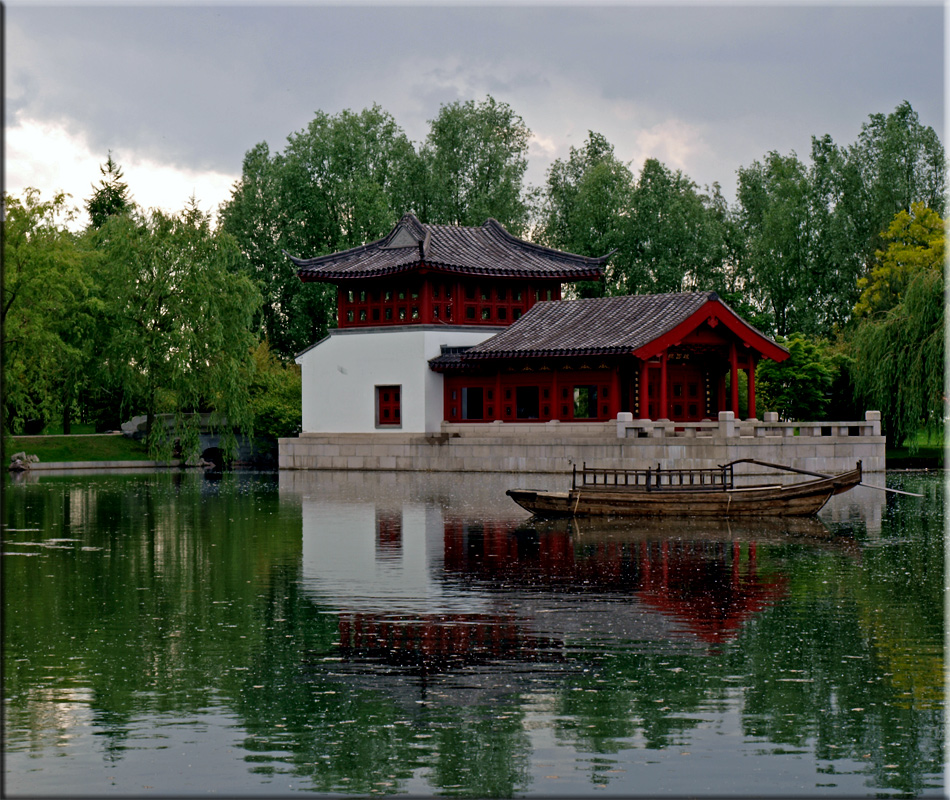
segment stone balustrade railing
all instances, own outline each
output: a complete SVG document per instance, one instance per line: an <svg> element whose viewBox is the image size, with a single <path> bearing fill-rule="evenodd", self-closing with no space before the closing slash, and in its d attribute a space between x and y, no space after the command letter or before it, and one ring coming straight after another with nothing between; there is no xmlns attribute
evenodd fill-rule
<svg viewBox="0 0 950 800"><path fill-rule="evenodd" d="M867 411L863 421L808 422L779 421L777 412L765 412L763 420L753 419L737 420L731 411L719 412L718 421L708 420L700 422L675 422L668 420L633 419L631 412L621 412L617 419L617 438L721 438L732 439L738 437L762 438L767 437L865 437L881 435L881 416L879 411Z"/></svg>

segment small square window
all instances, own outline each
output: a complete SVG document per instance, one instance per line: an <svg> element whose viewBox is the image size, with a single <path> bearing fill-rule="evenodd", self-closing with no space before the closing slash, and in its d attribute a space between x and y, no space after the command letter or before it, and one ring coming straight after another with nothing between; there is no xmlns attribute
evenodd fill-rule
<svg viewBox="0 0 950 800"><path fill-rule="evenodd" d="M397 427L401 424L401 410L400 397L401 391L399 386L378 386L375 388L376 394L376 407L377 411L376 422L377 426Z"/></svg>

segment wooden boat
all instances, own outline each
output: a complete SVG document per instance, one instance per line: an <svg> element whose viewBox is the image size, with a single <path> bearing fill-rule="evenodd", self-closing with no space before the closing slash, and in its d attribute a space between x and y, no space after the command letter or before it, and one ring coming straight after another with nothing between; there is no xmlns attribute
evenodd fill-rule
<svg viewBox="0 0 950 800"><path fill-rule="evenodd" d="M832 496L847 491L862 482L862 468L859 460L854 469L837 475L826 475L751 459L743 459L712 469L618 469L574 468L571 491L563 492L520 489L507 491L507 495L524 508L539 517L634 516L698 516L724 518L744 516L810 516L816 514ZM741 463L752 463L812 476L812 480L791 484L774 483L742 485L736 481L734 466Z"/></svg>

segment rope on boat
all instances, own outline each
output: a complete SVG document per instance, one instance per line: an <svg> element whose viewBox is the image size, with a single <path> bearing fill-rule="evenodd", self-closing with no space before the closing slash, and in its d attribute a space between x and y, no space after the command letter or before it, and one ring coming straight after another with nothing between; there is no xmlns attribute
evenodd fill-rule
<svg viewBox="0 0 950 800"><path fill-rule="evenodd" d="M749 458L734 461L722 466L723 469L741 463L751 463L767 467L808 475L819 478L827 479L838 477L833 475L824 474L770 462L766 462ZM886 492L922 498L925 495L885 487L875 486L859 482L857 485Z"/></svg>

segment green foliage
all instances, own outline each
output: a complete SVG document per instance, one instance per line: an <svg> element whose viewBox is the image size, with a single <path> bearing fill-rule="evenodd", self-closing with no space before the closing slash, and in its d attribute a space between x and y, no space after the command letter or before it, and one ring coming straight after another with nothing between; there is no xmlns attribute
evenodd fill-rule
<svg viewBox="0 0 950 800"><path fill-rule="evenodd" d="M536 193L535 205L538 222L534 233L537 240L548 246L591 257L598 257L620 249L624 243L623 219L629 206L634 178L628 168L614 156L614 147L600 134L590 131L586 142L582 148L571 147L567 160L556 160L549 169L544 191ZM603 294L603 284L591 282L573 289L581 296L595 296Z"/></svg>
<svg viewBox="0 0 950 800"><path fill-rule="evenodd" d="M286 359L326 334L327 328L335 326L335 290L326 284L302 284L285 252L308 257L345 249L385 235L400 216L415 206L423 166L408 139L389 114L376 106L356 114L347 110L334 117L319 111L306 129L290 135L285 153L271 153L265 143L258 144L245 155L241 179L220 211L221 227L236 239L246 259L246 268L263 297L256 324L261 339L266 339L279 355Z"/></svg>
<svg viewBox="0 0 950 800"><path fill-rule="evenodd" d="M858 393L868 405L881 411L887 435L896 446L909 438L911 450L915 450L916 434L921 427L934 431L942 427L945 410L945 306L943 269L939 268L920 269L909 279L903 298L888 311L863 321L855 331L852 343L855 382Z"/></svg>
<svg viewBox="0 0 950 800"><path fill-rule="evenodd" d="M146 447L143 443L121 435L86 434L63 436L22 436L12 437L8 443L9 453L24 451L38 456L40 462L113 461L138 461L149 460L150 456Z"/></svg>
<svg viewBox="0 0 950 800"><path fill-rule="evenodd" d="M759 406L762 411L777 411L782 419L797 420L822 420L831 399L830 390L837 373L835 361L826 342L809 338L796 332L787 338L777 336L777 341L789 350L790 356L781 363L769 360L761 360L756 369L756 387Z"/></svg>
<svg viewBox="0 0 950 800"><path fill-rule="evenodd" d="M83 380L83 370L89 351L86 335L89 329L90 255L78 236L68 230L67 224L75 218L75 210L68 205L67 196L59 192L49 201L42 200L39 190L28 188L21 198L5 195L4 268L0 323L3 333L4 394L3 398L4 428L11 432L22 431L27 423L38 429L72 403Z"/></svg>
<svg viewBox="0 0 950 800"><path fill-rule="evenodd" d="M110 216L126 213L131 210L134 205L129 194L128 186L123 180L123 171L113 159L110 150L105 165L100 166L100 171L103 177L91 197L85 203L93 228L100 228Z"/></svg>
<svg viewBox="0 0 950 800"><path fill-rule="evenodd" d="M739 216L745 239L745 257L753 295L761 306L770 312L772 320L771 330L779 336L787 336L792 329L814 333L817 328L815 317L819 288L812 267L811 255L814 249L809 221L809 187L807 170L794 153L784 158L773 150L762 163L756 161L750 166L739 170L738 197L740 208Z"/></svg>
<svg viewBox="0 0 950 800"><path fill-rule="evenodd" d="M260 298L249 278L238 271L242 257L232 237L211 231L209 218L192 201L181 214L172 216L159 211L110 217L92 238L100 254L96 285L101 325L110 332L102 341L100 380L120 392L127 411L148 414L150 445L155 453L168 457L173 438L181 438L186 458L197 446L197 412L212 411L218 425L227 421L224 431L249 430L251 421L247 390L253 367L249 353L255 340L249 329ZM164 426L150 424L158 413L174 413L178 416L173 436L166 435Z"/></svg>
<svg viewBox="0 0 950 800"><path fill-rule="evenodd" d="M468 101L443 105L437 117L430 121L430 131L421 152L426 172L425 199L419 210L423 222L478 226L491 216L517 236L525 231L528 220L528 206L523 193L522 181L527 167L529 130L522 119L506 104L488 96L483 102Z"/></svg>
<svg viewBox="0 0 950 800"><path fill-rule="evenodd" d="M571 148L567 161L556 160L548 172L546 190L537 205L540 219L537 235L550 246L593 257L614 251L603 288L610 294L684 291L698 289L723 291L729 286L727 260L730 232L727 206L716 185L710 197L699 192L695 184L680 172L673 172L653 158L647 160L637 181L625 164L616 159L613 148L602 135L590 132L583 149Z"/></svg>
<svg viewBox="0 0 950 800"><path fill-rule="evenodd" d="M672 171L655 159L647 159L634 188L625 222L626 259L618 259L618 265L627 262L626 268L612 271L611 294L658 293L703 290L721 290L725 287L726 221L724 206L718 186L714 186L712 198L700 193L695 183L679 171Z"/></svg>
<svg viewBox="0 0 950 800"><path fill-rule="evenodd" d="M909 210L914 202L922 202L941 213L945 188L943 148L932 129L921 125L916 114L905 101L891 115L872 115L861 131L858 141L849 147L839 147L827 136L812 138L812 166L805 166L794 153L784 157L773 151L762 161L739 170L737 218L740 222L743 240L735 266L740 278L745 278L758 306L772 314L771 331L783 335L793 330L828 338L847 324L860 293L857 281L869 269L882 245L881 234L898 211Z"/></svg>
<svg viewBox="0 0 950 800"><path fill-rule="evenodd" d="M301 375L299 366L293 363L284 363L270 348L265 340L258 344L253 353L254 376L249 388L249 397L253 421L252 425L254 436L272 439L293 436L300 432L302 423L301 394Z"/></svg>
<svg viewBox="0 0 950 800"><path fill-rule="evenodd" d="M861 278L857 283L862 295L854 309L854 317L860 318L885 312L900 303L906 291L908 284L920 271L942 269L945 262L945 229L944 222L937 213L920 203L913 203L909 213L901 209L882 236L885 248L876 252L877 262L869 276Z"/></svg>
<svg viewBox="0 0 950 800"><path fill-rule="evenodd" d="M857 142L848 149L848 159L853 162L860 173L866 190L866 204L868 223L873 231L881 231L897 211L910 208L912 202L922 202L942 216L944 212L946 193L946 165L943 147L932 127L921 125L918 115L905 100L890 115L872 114L862 128Z"/></svg>

